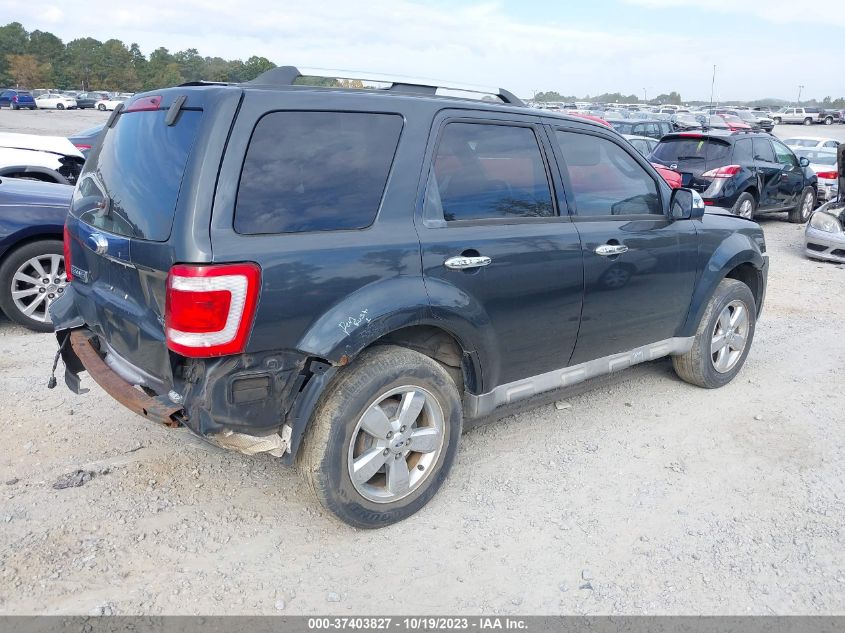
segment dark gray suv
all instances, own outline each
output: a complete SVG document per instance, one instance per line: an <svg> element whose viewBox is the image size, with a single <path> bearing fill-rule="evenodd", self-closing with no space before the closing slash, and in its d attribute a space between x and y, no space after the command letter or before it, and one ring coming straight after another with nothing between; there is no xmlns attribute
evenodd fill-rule
<svg viewBox="0 0 845 633"><path fill-rule="evenodd" d="M768 262L761 228L742 218L707 214L697 193L683 189L672 192L654 168L615 131L587 120L528 109L508 91L437 87L413 80L383 81L382 88L353 89L300 86L298 70L284 66L243 85L189 84L135 97L113 115L78 180L65 231L69 290L51 308L69 387L79 394L84 370L113 397L142 416L172 426L181 424L218 445L248 453L267 453L287 464L298 463L323 505L349 524L374 528L403 519L420 509L437 491L451 468L465 423L487 416L499 407L579 384L634 364L670 355L683 380L712 389L735 377L749 352L765 294Z"/></svg>

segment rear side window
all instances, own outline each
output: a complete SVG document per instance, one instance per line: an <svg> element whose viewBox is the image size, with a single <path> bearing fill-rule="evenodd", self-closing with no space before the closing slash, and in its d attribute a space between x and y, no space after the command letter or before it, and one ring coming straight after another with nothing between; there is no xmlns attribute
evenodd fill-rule
<svg viewBox="0 0 845 633"><path fill-rule="evenodd" d="M544 163L534 131L530 127L456 122L445 125L441 135L426 191L426 216L441 217L448 221L525 217L549 217L555 214Z"/></svg>
<svg viewBox="0 0 845 633"><path fill-rule="evenodd" d="M677 138L662 139L654 151L653 156L657 160L668 163L699 162L715 163L727 160L730 155L731 147L728 143L702 137L675 137Z"/></svg>
<svg viewBox="0 0 845 633"><path fill-rule="evenodd" d="M237 197L234 224L235 231L242 234L267 234L366 228L372 224L378 211L403 124L402 117L392 114L333 112L289 112L271 112L261 118L254 130L243 166Z"/></svg>
<svg viewBox="0 0 845 633"><path fill-rule="evenodd" d="M165 123L166 110L133 112L121 114L115 126L106 133L97 155L88 160L73 198L72 212L89 225L120 235L152 241L166 241L170 235L177 201L186 164L202 118L202 111L182 110L175 124L170 126Z"/></svg>
<svg viewBox="0 0 845 633"><path fill-rule="evenodd" d="M772 163L776 162L775 154L770 142L768 140L760 138L755 138L753 141L753 147L754 157L756 161L759 161Z"/></svg>
<svg viewBox="0 0 845 633"><path fill-rule="evenodd" d="M733 152L732 163L747 166L753 164L753 151L751 139L740 139L735 142Z"/></svg>

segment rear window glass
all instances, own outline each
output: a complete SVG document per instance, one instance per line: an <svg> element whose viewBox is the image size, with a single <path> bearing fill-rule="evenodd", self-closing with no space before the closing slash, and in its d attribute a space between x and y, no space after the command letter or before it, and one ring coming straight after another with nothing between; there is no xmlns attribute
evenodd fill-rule
<svg viewBox="0 0 845 633"><path fill-rule="evenodd" d="M245 159L237 196L234 229L241 234L285 233L365 228L372 224L378 210L398 142L403 122L400 116L392 114L335 112L274 112L264 116L256 126Z"/></svg>
<svg viewBox="0 0 845 633"><path fill-rule="evenodd" d="M118 235L154 241L166 241L169 237L185 166L196 136L202 116L202 111L183 110L174 126L165 125L166 110L123 113L113 128L106 133L98 152L87 161L73 198L72 212L87 224Z"/></svg>
<svg viewBox="0 0 845 633"><path fill-rule="evenodd" d="M657 160L668 163L679 163L689 161L700 161L709 163L725 160L729 157L731 149L730 144L720 141L704 138L681 138L662 139L651 155Z"/></svg>

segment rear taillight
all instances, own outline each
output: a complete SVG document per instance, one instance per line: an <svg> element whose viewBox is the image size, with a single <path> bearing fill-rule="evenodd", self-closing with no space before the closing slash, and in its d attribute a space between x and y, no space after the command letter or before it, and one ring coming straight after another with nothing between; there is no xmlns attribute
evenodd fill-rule
<svg viewBox="0 0 845 633"><path fill-rule="evenodd" d="M12 102L17 103L19 99L20 98L16 95L12 97Z"/></svg>
<svg viewBox="0 0 845 633"><path fill-rule="evenodd" d="M65 224L63 232L63 249L66 278L68 282L72 281L71 262L71 236L66 225Z"/></svg>
<svg viewBox="0 0 845 633"><path fill-rule="evenodd" d="M245 348L254 318L258 300L261 273L259 266L252 263L213 265L174 265L170 270L167 283L165 315L165 332L168 349L187 357L209 357L242 353Z"/></svg>
<svg viewBox="0 0 845 633"><path fill-rule="evenodd" d="M84 150L89 150L93 147L91 145L83 144L75 144L75 147L81 151Z"/></svg>
<svg viewBox="0 0 845 633"><path fill-rule="evenodd" d="M821 179L837 179L839 174L835 171L825 171L823 172L817 172L817 177Z"/></svg>
<svg viewBox="0 0 845 633"><path fill-rule="evenodd" d="M728 178L732 177L741 171L742 167L738 165L729 165L708 171L702 174L702 178Z"/></svg>

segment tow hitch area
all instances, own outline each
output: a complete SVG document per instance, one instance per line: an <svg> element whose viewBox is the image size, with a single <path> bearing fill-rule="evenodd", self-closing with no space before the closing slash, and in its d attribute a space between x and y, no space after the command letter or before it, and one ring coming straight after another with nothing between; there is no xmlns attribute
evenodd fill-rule
<svg viewBox="0 0 845 633"><path fill-rule="evenodd" d="M161 423L169 427L179 427L178 415L182 410L182 405L176 405L164 397L157 398L148 395L126 382L109 367L100 356L83 330L77 329L70 332L70 344L73 351L93 380L111 396L123 405L134 412L147 418Z"/></svg>

